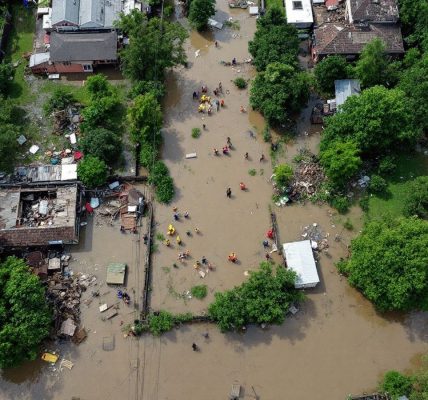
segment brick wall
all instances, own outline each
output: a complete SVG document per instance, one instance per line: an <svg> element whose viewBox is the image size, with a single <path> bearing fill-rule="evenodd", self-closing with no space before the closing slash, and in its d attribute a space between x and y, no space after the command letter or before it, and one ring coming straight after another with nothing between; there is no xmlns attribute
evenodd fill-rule
<svg viewBox="0 0 428 400"><path fill-rule="evenodd" d="M61 240L64 242L72 242L78 240L74 227L46 227L44 228L21 228L0 230L0 246L31 246L48 245L48 241L54 241Z"/></svg>

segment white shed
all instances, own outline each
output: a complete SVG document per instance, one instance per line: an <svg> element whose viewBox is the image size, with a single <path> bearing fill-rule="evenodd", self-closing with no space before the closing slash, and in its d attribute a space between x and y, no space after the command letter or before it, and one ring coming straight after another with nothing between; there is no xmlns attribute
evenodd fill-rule
<svg viewBox="0 0 428 400"><path fill-rule="evenodd" d="M297 279L295 285L296 288L314 288L320 281L317 271L310 240L306 240L304 241L292 242L283 244L283 253L287 263L287 267L297 273Z"/></svg>
<svg viewBox="0 0 428 400"><path fill-rule="evenodd" d="M284 0L285 9L286 9L287 22L293 25L297 28L310 28L314 21L313 17L311 0Z"/></svg>

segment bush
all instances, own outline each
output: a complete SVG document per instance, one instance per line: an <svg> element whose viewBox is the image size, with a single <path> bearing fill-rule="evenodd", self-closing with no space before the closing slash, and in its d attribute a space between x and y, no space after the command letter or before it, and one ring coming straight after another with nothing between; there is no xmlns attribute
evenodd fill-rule
<svg viewBox="0 0 428 400"><path fill-rule="evenodd" d="M325 58L316 64L314 71L314 74L316 82L316 87L319 92L323 95L328 96L332 96L335 92L334 80L347 79L350 75L350 70L349 65L345 57L338 55L333 55Z"/></svg>
<svg viewBox="0 0 428 400"><path fill-rule="evenodd" d="M67 108L67 107L75 102L75 100L72 94L61 87L55 89L52 95L44 105L43 107L45 115L49 115L55 111L63 110Z"/></svg>
<svg viewBox="0 0 428 400"><path fill-rule="evenodd" d="M175 194L175 190L173 180L170 176L165 176L162 180L157 183L156 188L156 197L159 202L164 203L168 203L173 199Z"/></svg>
<svg viewBox="0 0 428 400"><path fill-rule="evenodd" d="M294 286L296 278L296 273L281 266L276 266L276 273L273 272L272 264L268 262L262 262L258 271L251 272L249 279L240 285L228 291L215 293L215 301L209 305L208 314L218 325L221 331L239 330L249 324L281 324L284 320L287 312L292 303L302 301L304 297L303 293L296 290Z"/></svg>
<svg viewBox="0 0 428 400"><path fill-rule="evenodd" d="M4 63L0 63L0 95L6 96L9 86L9 84L14 75L15 71L15 70L12 64L3 62Z"/></svg>
<svg viewBox="0 0 428 400"><path fill-rule="evenodd" d="M211 16L215 14L215 0L192 0L190 5L188 18L192 27L200 31L207 27L208 20Z"/></svg>
<svg viewBox="0 0 428 400"><path fill-rule="evenodd" d="M176 323L183 323L191 321L193 319L193 315L190 313L181 313L183 314L178 314L174 316L174 319Z"/></svg>
<svg viewBox="0 0 428 400"><path fill-rule="evenodd" d="M395 161L394 157L390 156L385 156L380 162L378 169L378 173L381 175L389 175L395 171L396 167Z"/></svg>
<svg viewBox="0 0 428 400"><path fill-rule="evenodd" d="M416 215L421 218L428 218L428 176L421 176L409 183L409 189L408 189L404 207L404 215L409 216Z"/></svg>
<svg viewBox="0 0 428 400"><path fill-rule="evenodd" d="M101 98L111 96L113 92L111 84L108 81L106 75L98 74L87 78L85 86L90 95L92 101L96 101Z"/></svg>
<svg viewBox="0 0 428 400"><path fill-rule="evenodd" d="M107 166L105 162L96 157L92 156L85 156L83 161L79 162L77 169L77 173L80 179L86 187L92 188L96 187L101 186L106 183L108 173Z"/></svg>
<svg viewBox="0 0 428 400"><path fill-rule="evenodd" d="M192 128L191 134L192 138L197 139L195 138L199 138L201 134L201 132L200 128Z"/></svg>
<svg viewBox="0 0 428 400"><path fill-rule="evenodd" d="M158 158L159 152L157 148L153 148L153 146L145 142L141 144L140 157L140 162L143 167L150 171L151 167L152 169L153 161Z"/></svg>
<svg viewBox="0 0 428 400"><path fill-rule="evenodd" d="M192 296L198 299L202 299L206 297L207 293L207 286L205 285L196 285L198 286L194 286L191 288L191 292Z"/></svg>
<svg viewBox="0 0 428 400"><path fill-rule="evenodd" d="M263 131L263 138L264 142L268 143L269 142L272 140L272 137L269 126L267 125L265 125Z"/></svg>
<svg viewBox="0 0 428 400"><path fill-rule="evenodd" d="M247 87L247 83L245 79L242 77L238 77L234 80L234 84L240 89L245 89Z"/></svg>
<svg viewBox="0 0 428 400"><path fill-rule="evenodd" d="M344 225L344 228L350 231L354 229L354 227L350 219L348 218L347 218L343 225Z"/></svg>
<svg viewBox="0 0 428 400"><path fill-rule="evenodd" d="M368 196L364 196L359 200L359 204L363 212L368 212L369 208L369 198Z"/></svg>
<svg viewBox="0 0 428 400"><path fill-rule="evenodd" d="M274 181L279 188L287 187L289 184L293 176L293 170L289 165L285 164L280 164L276 166L275 166L273 170L275 176L273 177Z"/></svg>
<svg viewBox="0 0 428 400"><path fill-rule="evenodd" d="M350 200L345 196L338 196L336 195L330 199L330 205L337 210L340 214L344 214L349 210L350 204Z"/></svg>
<svg viewBox="0 0 428 400"><path fill-rule="evenodd" d="M378 175L372 175L371 178L369 185L369 189L371 193L380 194L382 194L386 190L388 185L384 178Z"/></svg>
<svg viewBox="0 0 428 400"><path fill-rule="evenodd" d="M150 175L148 180L149 184L156 185L166 176L169 176L169 171L167 166L166 166L164 162L160 161L156 161L153 166L153 167L150 171Z"/></svg>
<svg viewBox="0 0 428 400"><path fill-rule="evenodd" d="M164 7L164 11L163 13L165 18L170 18L174 13L174 6L172 5L167 5Z"/></svg>
<svg viewBox="0 0 428 400"><path fill-rule="evenodd" d="M103 127L107 129L117 129L115 121L115 115L117 115L118 110L120 106L120 100L115 96L110 96L97 99L97 101L92 101L90 105L84 108L82 112L83 121L80 125L82 132L89 132L100 127Z"/></svg>
<svg viewBox="0 0 428 400"><path fill-rule="evenodd" d="M151 333L155 336L159 336L164 333L169 331L173 328L175 323L174 316L170 313L166 311L161 311L156 314L150 314L148 318L149 329Z"/></svg>
<svg viewBox="0 0 428 400"><path fill-rule="evenodd" d="M162 82L156 81L139 81L133 85L129 93L129 98L134 99L140 95L144 95L150 92L151 94L155 96L159 102L164 96L166 91L165 86Z"/></svg>
<svg viewBox="0 0 428 400"><path fill-rule="evenodd" d="M251 176L255 176L257 173L258 172L254 169L250 169L248 172L249 175Z"/></svg>
<svg viewBox="0 0 428 400"><path fill-rule="evenodd" d="M396 371L392 370L387 372L384 376L383 380L380 386L380 390L385 393L387 393L391 396L392 400L397 400L401 396L409 396L411 392L412 388L412 379Z"/></svg>

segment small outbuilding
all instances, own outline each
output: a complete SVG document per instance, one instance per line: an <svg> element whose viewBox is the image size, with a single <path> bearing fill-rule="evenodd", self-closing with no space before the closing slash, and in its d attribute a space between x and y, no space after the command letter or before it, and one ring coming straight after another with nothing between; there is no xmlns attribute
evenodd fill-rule
<svg viewBox="0 0 428 400"><path fill-rule="evenodd" d="M338 108L344 104L347 98L353 95L359 95L361 91L360 82L356 79L345 79L341 80L334 80L335 88L336 104L336 108Z"/></svg>
<svg viewBox="0 0 428 400"><path fill-rule="evenodd" d="M302 29L310 28L314 22L312 8L311 0L284 0L285 9L286 9L287 22L293 25L297 28Z"/></svg>
<svg viewBox="0 0 428 400"><path fill-rule="evenodd" d="M122 263L111 263L107 268L107 275L106 282L107 284L118 285L124 285L125 281L126 268L126 264Z"/></svg>
<svg viewBox="0 0 428 400"><path fill-rule="evenodd" d="M313 254L313 252L310 239L309 240L301 241L286 243L283 244L283 253L286 261L287 267L297 273L297 279L295 285L296 289L311 288L316 286L320 281L317 270Z"/></svg>

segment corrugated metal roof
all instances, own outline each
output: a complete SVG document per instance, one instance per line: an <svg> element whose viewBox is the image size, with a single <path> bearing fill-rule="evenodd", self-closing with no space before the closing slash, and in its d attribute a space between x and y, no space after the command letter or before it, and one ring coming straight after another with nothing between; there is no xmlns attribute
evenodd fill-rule
<svg viewBox="0 0 428 400"><path fill-rule="evenodd" d="M310 240L303 241L293 242L283 244L283 248L288 268L296 272L297 274L297 279L295 285L296 288L315 287L320 282L314 258Z"/></svg>
<svg viewBox="0 0 428 400"><path fill-rule="evenodd" d="M359 80L353 79L346 79L342 80L334 80L335 85L336 107L343 105L348 97L352 95L359 95L361 91L360 83Z"/></svg>
<svg viewBox="0 0 428 400"><path fill-rule="evenodd" d="M50 50L52 62L76 61L117 60L117 33L115 32L91 33L93 32L83 33L69 33L63 34L52 31L51 38L51 43Z"/></svg>
<svg viewBox="0 0 428 400"><path fill-rule="evenodd" d="M109 284L116 284L123 285L125 281L126 265L127 264L119 263L111 263L107 268L107 272L106 283Z"/></svg>
<svg viewBox="0 0 428 400"><path fill-rule="evenodd" d="M86 0L81 2L79 14L80 14L80 26L83 28L98 28L104 26L104 17L105 13L104 6L104 0Z"/></svg>
<svg viewBox="0 0 428 400"><path fill-rule="evenodd" d="M52 26L64 21L77 25L79 24L79 10L80 0L53 0L52 7Z"/></svg>

